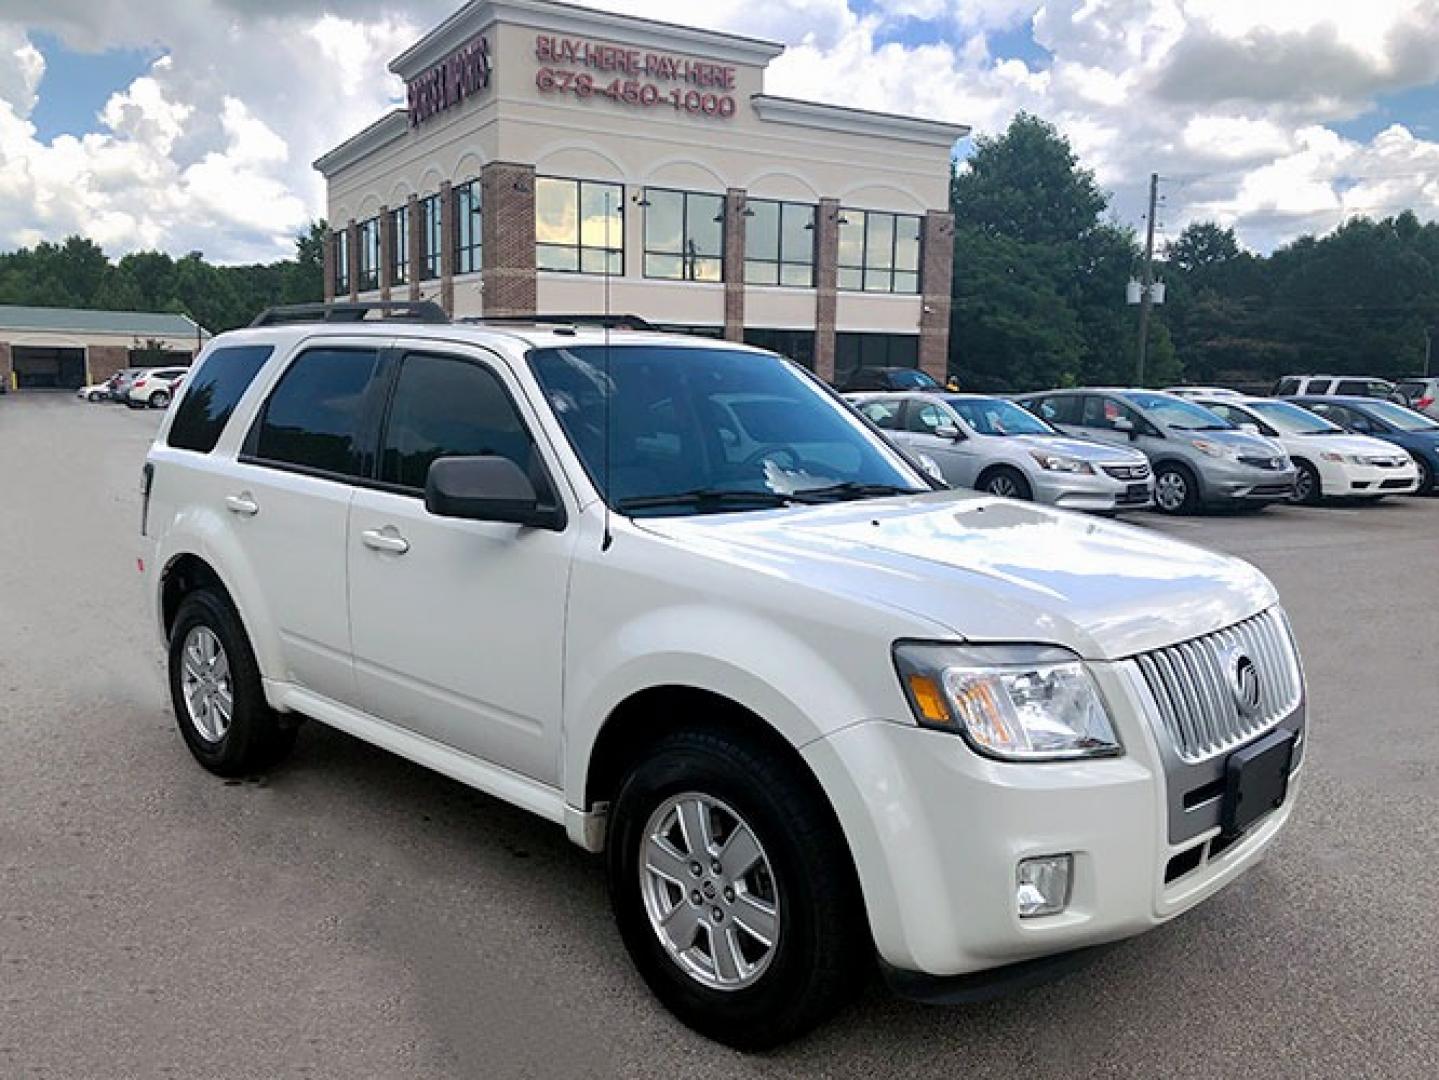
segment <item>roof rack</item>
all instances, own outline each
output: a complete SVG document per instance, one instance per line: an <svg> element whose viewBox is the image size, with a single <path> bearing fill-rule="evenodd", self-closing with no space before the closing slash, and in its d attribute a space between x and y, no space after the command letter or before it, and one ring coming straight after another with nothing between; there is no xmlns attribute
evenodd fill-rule
<svg viewBox="0 0 1439 1080"><path fill-rule="evenodd" d="M447 324L451 321L442 308L432 301L347 301L343 302L286 305L270 307L257 316L250 325L254 327L262 327L320 322L325 323L344 323L369 321L372 313L387 320L429 324Z"/></svg>
<svg viewBox="0 0 1439 1080"><path fill-rule="evenodd" d="M631 314L569 313L554 314L550 313L541 313L533 315L481 316L465 317L455 321L460 323L482 325L556 325L583 326L640 331L653 331L657 328L644 318Z"/></svg>

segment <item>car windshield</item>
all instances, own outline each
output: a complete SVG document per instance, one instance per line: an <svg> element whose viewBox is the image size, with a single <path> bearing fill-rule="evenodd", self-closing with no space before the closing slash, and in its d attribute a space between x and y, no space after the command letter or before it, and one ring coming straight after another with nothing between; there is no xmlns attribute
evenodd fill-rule
<svg viewBox="0 0 1439 1080"><path fill-rule="evenodd" d="M905 389L925 389L934 388L939 385L929 374L921 370L914 369L912 370L900 370L889 373L889 380L894 387Z"/></svg>
<svg viewBox="0 0 1439 1080"><path fill-rule="evenodd" d="M1181 398L1159 393L1130 392L1122 395L1125 399L1145 412L1151 420L1170 428L1184 431L1233 430L1235 426L1215 413L1203 407Z"/></svg>
<svg viewBox="0 0 1439 1080"><path fill-rule="evenodd" d="M1385 402L1366 401L1362 410L1402 432L1439 431L1439 423L1421 414L1401 406Z"/></svg>
<svg viewBox="0 0 1439 1080"><path fill-rule="evenodd" d="M800 369L777 356L726 348L627 345L537 349L529 357L534 375L594 483L608 503L620 512L651 515L708 513L931 490L931 486L897 452Z"/></svg>
<svg viewBox="0 0 1439 1080"><path fill-rule="evenodd" d="M992 436L1029 435L1055 435L1060 434L1043 420L1008 400L996 398L949 397L945 399L952 409L978 434Z"/></svg>
<svg viewBox="0 0 1439 1080"><path fill-rule="evenodd" d="M1316 435L1343 434L1343 429L1327 420L1301 407L1284 402L1253 402L1247 407L1281 434L1290 435Z"/></svg>

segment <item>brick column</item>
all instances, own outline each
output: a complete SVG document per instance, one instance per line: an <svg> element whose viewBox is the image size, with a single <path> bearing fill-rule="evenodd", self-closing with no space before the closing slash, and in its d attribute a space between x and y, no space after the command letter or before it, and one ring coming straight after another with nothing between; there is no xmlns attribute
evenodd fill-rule
<svg viewBox="0 0 1439 1080"><path fill-rule="evenodd" d="M406 212L408 220L407 240L408 244L409 281L408 288L410 301L418 301L421 297L421 286L420 281L422 249L421 220L418 195L412 194L408 199Z"/></svg>
<svg viewBox="0 0 1439 1080"><path fill-rule="evenodd" d="M349 282L349 299L357 302L359 293L359 228L356 220L352 219L347 223L348 249L348 265L347 274Z"/></svg>
<svg viewBox="0 0 1439 1080"><path fill-rule="evenodd" d="M488 316L535 315L537 308L537 288L535 214L535 174L532 166L500 162L485 165L481 173L482 217L482 270L483 310Z"/></svg>
<svg viewBox="0 0 1439 1080"><path fill-rule="evenodd" d="M454 272L457 260L457 237L453 186L450 181L443 181L439 190L441 235L442 233L441 255L440 304L448 314L453 315L455 307Z"/></svg>
<svg viewBox="0 0 1439 1080"><path fill-rule="evenodd" d="M87 351L87 376L89 383L97 383L107 379L116 372L128 368L130 361L129 350L121 346L90 346Z"/></svg>
<svg viewBox="0 0 1439 1080"><path fill-rule="evenodd" d="M832 383L836 377L837 264L838 260L840 206L837 199L825 198L819 201L815 217L816 243L816 322L814 352L814 371L823 379Z"/></svg>
<svg viewBox="0 0 1439 1080"><path fill-rule="evenodd" d="M723 260L724 300L724 335L727 340L742 342L744 337L745 307L745 283L744 278L746 231L746 193L744 189L731 188L726 191L724 210Z"/></svg>
<svg viewBox="0 0 1439 1080"><path fill-rule="evenodd" d="M381 206L379 213L380 237L380 255L379 278L382 301L390 301L392 297L392 280L394 241L394 222L387 206Z"/></svg>
<svg viewBox="0 0 1439 1080"><path fill-rule="evenodd" d="M326 303L332 302L335 298L336 248L337 241L335 233L327 228L322 241L323 265L323 296Z"/></svg>
<svg viewBox="0 0 1439 1080"><path fill-rule="evenodd" d="M954 218L951 212L931 210L927 213L922 224L920 286L922 306L919 328L919 366L942 384L946 380L949 363L949 341L951 318L951 290L953 278Z"/></svg>
<svg viewBox="0 0 1439 1080"><path fill-rule="evenodd" d="M13 389L12 366L12 353L11 346L7 343L0 342L0 392L7 392Z"/></svg>

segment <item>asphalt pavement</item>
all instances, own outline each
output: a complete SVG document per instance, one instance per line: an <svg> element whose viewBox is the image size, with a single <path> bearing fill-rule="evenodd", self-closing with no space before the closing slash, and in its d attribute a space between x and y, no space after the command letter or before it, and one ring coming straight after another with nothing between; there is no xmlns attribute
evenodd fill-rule
<svg viewBox="0 0 1439 1080"><path fill-rule="evenodd" d="M928 1007L893 999L879 983L826 1029L775 1054L748 1057L703 1041L661 1011L632 969L610 922L600 865L548 824L316 723L304 727L293 759L263 780L225 783L200 769L185 751L168 709L161 652L135 572L140 466L160 414L84 404L62 394L0 396L0 1078L123 1078L764 1077L1431 1077L1439 1075L1439 543L1439 500L1400 499L1379 507L1277 508L1253 515L1133 521L1252 560L1275 580L1301 639L1312 701L1302 805L1268 858L1227 890L1169 926L1122 945L1061 982L983 1006Z"/></svg>

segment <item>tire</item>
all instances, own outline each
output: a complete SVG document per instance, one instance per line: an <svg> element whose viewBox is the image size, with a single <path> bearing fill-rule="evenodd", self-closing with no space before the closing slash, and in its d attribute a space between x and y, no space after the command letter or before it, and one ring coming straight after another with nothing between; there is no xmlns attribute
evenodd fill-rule
<svg viewBox="0 0 1439 1080"><path fill-rule="evenodd" d="M1303 460L1296 460L1297 473L1293 503L1312 506L1321 503L1323 499L1322 484L1318 471L1311 462Z"/></svg>
<svg viewBox="0 0 1439 1080"><path fill-rule="evenodd" d="M1419 484L1416 490L1416 494L1430 495L1434 493L1436 484L1434 469L1425 461L1415 456L1419 469Z"/></svg>
<svg viewBox="0 0 1439 1080"><path fill-rule="evenodd" d="M685 1024L711 1039L742 1050L766 1050L799 1036L835 1013L861 986L874 953L848 848L830 809L808 780L782 759L752 742L719 729L690 729L667 735L624 779L614 805L606 860L611 901L620 935L634 963L656 997ZM750 835L759 858L747 877L736 877L718 860L693 859L680 820L700 821L701 807L714 843L707 850L724 855L723 841ZM669 944L658 925L667 908L691 944L686 950ZM714 942L731 942L739 959L726 968L714 962ZM647 870L648 863L664 863L683 883ZM747 921L769 933L771 945L745 931ZM671 847L664 849L651 836L664 829ZM772 921L756 914L767 903L772 909Z"/></svg>
<svg viewBox="0 0 1439 1080"><path fill-rule="evenodd" d="M986 473L979 488L986 493L1000 497L1029 501L1033 499L1032 488L1027 478L1017 469L1007 466L1000 466Z"/></svg>
<svg viewBox="0 0 1439 1080"><path fill-rule="evenodd" d="M1160 512L1172 515L1195 513L1199 505L1199 492L1197 479L1187 466L1174 462L1165 462L1155 468L1155 506Z"/></svg>
<svg viewBox="0 0 1439 1080"><path fill-rule="evenodd" d="M269 708L265 700L258 665L238 614L224 595L214 589L200 589L188 595L180 605L171 633L169 649L169 678L173 709L182 735L193 756L209 771L223 777L249 776L281 761L293 747L297 729ZM224 719L226 700L230 716Z"/></svg>
<svg viewBox="0 0 1439 1080"><path fill-rule="evenodd" d="M159 390L151 394L148 399L148 404L150 408L157 409L162 409L167 407L170 401L170 395L167 391Z"/></svg>
<svg viewBox="0 0 1439 1080"><path fill-rule="evenodd" d="M104 399L104 395L97 392L93 392L88 395L88 401L91 403L101 403Z"/></svg>

